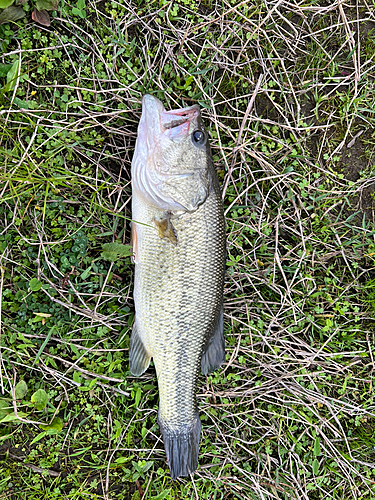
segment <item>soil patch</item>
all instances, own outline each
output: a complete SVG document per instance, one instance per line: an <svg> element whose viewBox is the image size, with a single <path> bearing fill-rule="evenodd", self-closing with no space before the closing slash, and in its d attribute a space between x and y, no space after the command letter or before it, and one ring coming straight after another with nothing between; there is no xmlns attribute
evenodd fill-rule
<svg viewBox="0 0 375 500"><path fill-rule="evenodd" d="M365 146L361 139L366 135L364 133L359 140L359 138L351 145L350 140L348 143L341 151L340 170L344 174L346 179L355 182L361 178L361 173L370 167L370 162L365 154ZM365 222L374 221L375 199L374 195L375 191L375 178L369 178L368 182L364 183L363 188L358 195L353 200L352 212L358 212L357 221L362 223L363 217L365 217Z"/></svg>

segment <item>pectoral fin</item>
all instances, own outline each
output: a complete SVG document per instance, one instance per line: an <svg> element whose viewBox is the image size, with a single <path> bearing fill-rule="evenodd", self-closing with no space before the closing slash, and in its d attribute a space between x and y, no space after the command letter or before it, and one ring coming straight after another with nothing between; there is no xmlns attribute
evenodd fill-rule
<svg viewBox="0 0 375 500"><path fill-rule="evenodd" d="M151 356L147 352L139 335L137 326L136 321L134 324L130 341L129 360L129 366L131 374L135 376L139 376L146 371L150 363Z"/></svg>
<svg viewBox="0 0 375 500"><path fill-rule="evenodd" d="M131 229L131 243L133 250L132 262L137 264L140 260L139 257L138 242L137 227L135 222L132 222Z"/></svg>
<svg viewBox="0 0 375 500"><path fill-rule="evenodd" d="M166 212L163 217L154 217L154 221L158 229L160 239L161 238L165 238L175 245L177 245L177 233L171 221L171 214L168 212Z"/></svg>
<svg viewBox="0 0 375 500"><path fill-rule="evenodd" d="M208 374L219 368L225 359L225 342L223 332L223 310L222 308L213 332L210 338L208 339L203 352L201 360L201 370L204 375Z"/></svg>

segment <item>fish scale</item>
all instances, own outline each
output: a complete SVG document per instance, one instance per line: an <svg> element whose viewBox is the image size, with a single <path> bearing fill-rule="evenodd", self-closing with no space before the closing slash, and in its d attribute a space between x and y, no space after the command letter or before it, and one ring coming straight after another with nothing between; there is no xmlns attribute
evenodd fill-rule
<svg viewBox="0 0 375 500"><path fill-rule="evenodd" d="M138 375L146 369L152 356L156 369L159 392L159 405L158 422L162 432L172 477L186 476L197 468L200 423L196 399L196 385L203 352L206 361L202 361L202 370L207 373L218 366L223 361L222 312L222 297L225 251L224 219L219 185L208 147L205 156L201 155L203 174L201 178L207 180L207 198L192 211L184 210L167 211L148 200L133 187L133 234L135 253L135 277L134 296L136 308L136 319L130 346L130 362L132 374ZM172 226L177 239L164 237L160 230L160 221L165 221L167 216L172 218L163 228ZM189 162L187 156L190 150L188 145L184 155L184 161ZM191 161L197 166L194 156ZM193 157L196 152L191 149Z"/></svg>

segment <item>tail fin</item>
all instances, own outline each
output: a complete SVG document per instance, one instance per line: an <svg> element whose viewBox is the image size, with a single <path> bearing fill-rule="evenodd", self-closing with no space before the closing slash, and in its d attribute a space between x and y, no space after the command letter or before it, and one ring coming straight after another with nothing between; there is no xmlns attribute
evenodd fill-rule
<svg viewBox="0 0 375 500"><path fill-rule="evenodd" d="M162 422L158 417L158 422L163 438L166 453L172 480L182 476L188 476L196 470L198 466L198 455L201 427L201 423L198 412L193 423L177 430L173 430L169 429L167 424Z"/></svg>

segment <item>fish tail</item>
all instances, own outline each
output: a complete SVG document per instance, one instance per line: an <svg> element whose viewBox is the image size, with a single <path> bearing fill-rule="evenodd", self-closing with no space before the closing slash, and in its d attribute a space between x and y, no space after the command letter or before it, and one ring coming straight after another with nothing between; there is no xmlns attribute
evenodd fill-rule
<svg viewBox="0 0 375 500"><path fill-rule="evenodd" d="M172 429L165 422L163 423L159 417L158 422L163 438L166 453L172 480L182 476L188 476L196 470L198 466L198 455L201 427L201 422L197 411L196 416L193 422L177 429Z"/></svg>

